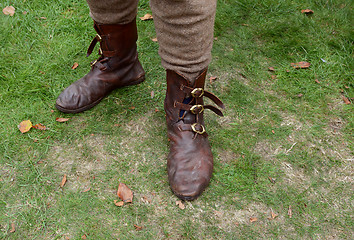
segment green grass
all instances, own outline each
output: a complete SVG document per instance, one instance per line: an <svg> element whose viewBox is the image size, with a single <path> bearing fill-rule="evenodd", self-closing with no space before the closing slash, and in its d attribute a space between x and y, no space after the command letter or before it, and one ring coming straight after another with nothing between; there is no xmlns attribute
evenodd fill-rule
<svg viewBox="0 0 354 240"><path fill-rule="evenodd" d="M353 239L353 199L352 195L353 175L353 104L343 104L342 95L353 101L353 6L343 0L310 0L300 1L280 0L228 0L218 1L213 57L208 76L218 77L211 85L207 79L207 88L218 95L227 106L224 119L206 112L206 122L215 159L214 174L210 185L202 196L195 201L185 204L187 209L181 210L175 204L177 199L169 189L166 170L166 158L168 151L163 108L165 89L165 74L158 55L158 44L150 40L156 36L152 21L138 21L139 34L138 47L140 59L147 73L147 80L141 85L117 90L93 109L76 115L59 113L54 107L55 99L64 88L87 72L90 63L96 56L85 57L86 48L95 34L85 1L36 1L2 1L0 8L11 5L17 9L13 17L0 14L0 135L2 139L0 146L0 239L80 239L84 235L91 239ZM120 181L126 183L135 193L133 204L118 208L113 204ZM27 119L49 127L46 131L32 130L24 135L19 132L17 125ZM309 69L294 70L289 64L306 60L312 64ZM139 2L138 17L150 12L147 0ZM65 173L69 180L63 189L58 186ZM309 17L300 12L308 7L315 13ZM55 117L70 117L67 123L56 122ZM272 210L279 215L274 219L269 219ZM16 231L10 234L11 223L15 223ZM74 62L80 63L76 70L70 69ZM288 214L289 206L293 209L291 219ZM144 228L136 232L134 224ZM250 223L250 217L257 218L256 222ZM268 71L268 67L275 67L275 72Z"/></svg>

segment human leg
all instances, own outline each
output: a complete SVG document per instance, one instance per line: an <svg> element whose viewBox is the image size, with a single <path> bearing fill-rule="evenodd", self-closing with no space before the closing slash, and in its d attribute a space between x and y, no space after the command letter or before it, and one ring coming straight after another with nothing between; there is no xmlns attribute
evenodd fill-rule
<svg viewBox="0 0 354 240"><path fill-rule="evenodd" d="M224 108L222 102L214 95L204 89L207 67L211 60L211 51L213 39L213 29L215 16L216 0L179 0L175 1L169 0L150 0L153 13L162 64L166 69L167 87L165 102L165 106L168 137L170 141L170 151L167 161L168 176L172 191L180 198L186 200L192 200L198 197L209 183L213 168L213 158L204 124L203 113L204 109L209 109L222 116L221 110L213 106L203 104L203 96L208 97L220 107Z"/></svg>

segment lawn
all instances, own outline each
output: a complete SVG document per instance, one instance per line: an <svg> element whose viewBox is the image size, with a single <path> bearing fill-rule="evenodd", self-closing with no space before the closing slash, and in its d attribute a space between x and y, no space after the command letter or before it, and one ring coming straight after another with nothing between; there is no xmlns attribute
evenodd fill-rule
<svg viewBox="0 0 354 240"><path fill-rule="evenodd" d="M280 0L218 0L212 63L209 67L206 88L221 98L226 106L222 119L207 111L205 118L214 157L214 172L210 185L201 197L191 202L183 202L184 210L175 204L178 198L170 191L165 163L168 151L163 104L166 89L165 72L160 63L153 20L143 21L137 18L139 33L138 47L140 59L147 74L145 82L139 85L116 90L93 109L79 114L63 114L54 108L56 98L64 88L87 73L90 64L98 55L85 56L87 47L95 34L85 1L74 0L50 1L5 1L0 2L0 7L13 6L16 12L13 16L0 13L0 134L2 141L0 145L0 239L353 239L353 164L354 102L353 59L353 5L345 0L306 0L302 1ZM134 193L133 203L119 207L115 205L119 183L125 183ZM17 127L24 120L45 125L47 130L32 129L22 134ZM138 18L151 12L147 0L140 0ZM312 64L307 68L295 69L291 63L306 62ZM59 186L65 174L67 179L64 187ZM303 9L312 9L312 14L302 13ZM64 122L58 122L55 118L70 118ZM71 69L75 61L79 67Z"/></svg>

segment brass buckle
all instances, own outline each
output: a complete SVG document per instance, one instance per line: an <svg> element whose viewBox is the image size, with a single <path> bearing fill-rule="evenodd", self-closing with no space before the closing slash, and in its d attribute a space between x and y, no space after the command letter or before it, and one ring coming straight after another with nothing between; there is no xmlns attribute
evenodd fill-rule
<svg viewBox="0 0 354 240"><path fill-rule="evenodd" d="M97 37L99 42L103 41L102 40L102 37L98 34L96 34L96 38Z"/></svg>
<svg viewBox="0 0 354 240"><path fill-rule="evenodd" d="M204 89L202 88L195 88L191 93L191 95L195 98L199 97L197 98L199 98L203 96L204 94ZM198 91L199 91L202 93L198 96L196 96L196 92Z"/></svg>
<svg viewBox="0 0 354 240"><path fill-rule="evenodd" d="M197 133L202 135L203 134L206 132L204 126L202 125L200 125L202 129L202 131L195 130L197 129L195 128L198 123L195 123L191 125L192 130Z"/></svg>
<svg viewBox="0 0 354 240"><path fill-rule="evenodd" d="M203 105L193 105L190 109L190 111L194 114L202 113L204 110L204 109ZM194 111L197 109L202 109L198 112Z"/></svg>
<svg viewBox="0 0 354 240"><path fill-rule="evenodd" d="M96 60L90 64L92 68L97 62L97 60Z"/></svg>

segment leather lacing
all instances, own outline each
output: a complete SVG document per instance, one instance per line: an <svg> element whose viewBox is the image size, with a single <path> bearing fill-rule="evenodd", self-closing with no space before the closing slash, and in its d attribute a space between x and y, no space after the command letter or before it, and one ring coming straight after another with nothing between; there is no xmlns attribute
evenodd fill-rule
<svg viewBox="0 0 354 240"><path fill-rule="evenodd" d="M210 105L204 105L202 97L206 97L213 101L216 105L223 109L226 108L225 107L221 100L213 94L211 92L207 91L202 88L193 88L183 85L179 88L187 95L185 96L190 96L190 101L187 103L181 103L176 101L174 104L176 108L178 108L184 113L179 117L179 121L185 118L186 114L191 113L196 115L196 119L195 123L191 124L183 124L178 127L180 131L191 131L195 132L194 138L199 134L207 136L204 125L201 124L202 118L200 117L204 110L207 109L211 110L219 116L223 116L223 113L217 107Z"/></svg>

